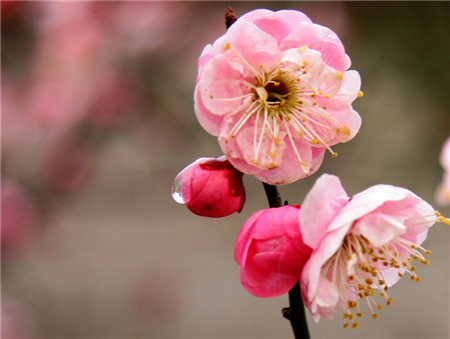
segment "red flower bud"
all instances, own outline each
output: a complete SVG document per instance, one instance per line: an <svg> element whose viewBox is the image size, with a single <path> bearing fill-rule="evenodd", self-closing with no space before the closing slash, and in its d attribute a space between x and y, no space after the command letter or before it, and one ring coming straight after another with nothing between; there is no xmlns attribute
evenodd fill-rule
<svg viewBox="0 0 450 339"><path fill-rule="evenodd" d="M172 196L176 202L185 204L190 211L197 215L209 217L223 217L242 210L243 205L245 201L245 191L242 179L243 174L235 169L224 156L217 158L200 158L181 171L176 177L172 186Z"/></svg>
<svg viewBox="0 0 450 339"><path fill-rule="evenodd" d="M255 296L262 297L276 297L288 292L299 280L303 267L310 256L312 249L303 242L299 221L299 206L287 205L281 207L262 210L254 213L244 224L237 238L235 248L235 260L240 266L240 279L244 288Z"/></svg>

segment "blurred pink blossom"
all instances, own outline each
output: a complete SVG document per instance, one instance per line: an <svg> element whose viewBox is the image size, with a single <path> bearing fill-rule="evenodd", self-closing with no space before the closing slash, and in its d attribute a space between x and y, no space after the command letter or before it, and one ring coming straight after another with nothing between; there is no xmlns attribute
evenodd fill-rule
<svg viewBox="0 0 450 339"><path fill-rule="evenodd" d="M407 272L412 280L419 281L412 260L418 260L424 264L430 263L422 253L429 254L420 244L426 239L428 230L437 220L436 214L431 206L413 193L405 189L388 185L376 185L350 198L346 194L338 178L331 175L323 175L317 181L304 200L300 213L300 223L304 241L313 251L302 272L301 281L302 296L307 307L317 322L321 316L331 319L340 305L344 310L345 328L351 322L353 327L359 326L354 317L362 315L358 304L359 300L365 299L374 318L378 316L376 311L383 306L376 300L376 293L389 306L393 300L388 294L388 288L394 284Z"/></svg>
<svg viewBox="0 0 450 339"><path fill-rule="evenodd" d="M6 339L26 339L37 336L36 322L32 314L26 305L19 301L6 296L2 294L1 307L1 338Z"/></svg>
<svg viewBox="0 0 450 339"><path fill-rule="evenodd" d="M27 148L29 144L35 144L39 137L39 134L35 125L29 115L22 109L21 102L23 94L17 80L2 70L1 79L1 117L2 121L1 138L2 160L5 161L5 158L15 157L22 149Z"/></svg>
<svg viewBox="0 0 450 339"><path fill-rule="evenodd" d="M99 127L115 127L120 125L133 115L134 112L131 102L135 102L137 87L130 77L111 68L104 71L97 76L97 84L94 90L93 98L87 113L87 120Z"/></svg>
<svg viewBox="0 0 450 339"><path fill-rule="evenodd" d="M436 201L439 205L445 206L450 205L450 136L445 142L442 149L440 156L440 162L444 170L443 179L439 185L436 191L435 197Z"/></svg>
<svg viewBox="0 0 450 339"><path fill-rule="evenodd" d="M167 42L175 38L180 32L172 26L177 23L183 20L183 16L186 12L185 4L182 2L168 2L160 1L150 2L120 1L122 2L109 3L110 8L110 12L107 20L115 42L111 47L118 48L123 52L134 54L138 54L154 52L161 48L172 48ZM103 4L98 4L104 8Z"/></svg>
<svg viewBox="0 0 450 339"><path fill-rule="evenodd" d="M330 147L334 144L351 140L358 131L361 123L360 117L350 104L360 95L360 77L358 71L346 71L350 66L350 61L338 36L328 28L315 24L303 13L292 10L274 12L267 10L256 10L246 14L237 20L222 37L205 47L198 61L199 69L195 93L195 112L202 127L211 134L219 137L220 146L229 160L238 170L271 184L287 184L310 175L316 171L322 163L325 150L337 155Z"/></svg>
<svg viewBox="0 0 450 339"><path fill-rule="evenodd" d="M93 164L93 158L90 149L82 142L78 140L68 138L68 139L51 149L47 154L43 155L38 172L38 176L43 186L47 191L58 195L72 193L81 187L87 180L92 172Z"/></svg>
<svg viewBox="0 0 450 339"><path fill-rule="evenodd" d="M287 292L298 282L301 271L311 252L311 248L304 244L301 236L298 216L299 206L286 205L282 207L265 209L254 213L244 224L238 236L235 247L235 260L240 266L240 280L245 289L257 297L273 297L281 295Z"/></svg>
<svg viewBox="0 0 450 339"><path fill-rule="evenodd" d="M200 216L213 217L223 217L242 210L243 205L245 201L245 190L242 179L243 174L235 169L224 156L217 158L200 158L181 171L175 178L172 188L172 195L177 202L186 204L187 208L192 212Z"/></svg>
<svg viewBox="0 0 450 339"><path fill-rule="evenodd" d="M21 186L8 178L2 176L1 185L1 252L3 257L6 258L26 249L29 245L36 231L39 220L39 216L38 209L34 201Z"/></svg>
<svg viewBox="0 0 450 339"><path fill-rule="evenodd" d="M60 68L70 70L71 66L77 69L84 67L95 67L101 65L97 62L105 54L107 32L103 24L103 20L98 16L95 10L94 3L88 2L46 2L39 4L43 13L42 18L38 23L38 44L36 52L36 66L55 69Z"/></svg>

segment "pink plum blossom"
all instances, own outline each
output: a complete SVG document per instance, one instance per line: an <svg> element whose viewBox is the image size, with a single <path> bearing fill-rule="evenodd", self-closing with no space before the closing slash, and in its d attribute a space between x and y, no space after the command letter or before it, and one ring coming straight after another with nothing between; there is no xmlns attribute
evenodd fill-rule
<svg viewBox="0 0 450 339"><path fill-rule="evenodd" d="M245 191L242 179L243 174L235 169L224 156L217 158L200 158L181 171L175 178L172 188L172 194L175 201L185 204L190 211L200 216L213 217L223 217L242 210L243 205L245 201Z"/></svg>
<svg viewBox="0 0 450 339"><path fill-rule="evenodd" d="M130 76L111 68L104 71L98 75L97 84L93 91L94 93L87 116L88 120L99 127L115 127L121 124L132 116L133 109L130 104L135 98L134 93L137 92L137 86Z"/></svg>
<svg viewBox="0 0 450 339"><path fill-rule="evenodd" d="M212 44L205 47L198 61L199 68L194 96L196 116L204 129L211 134L218 137L220 146L230 162L239 170L270 184L288 184L312 174L321 166L325 150L329 150L333 156L337 155L330 146L351 140L359 130L361 122L360 116L352 107L352 102L361 94L359 72L349 69L350 59L337 35L329 29L314 23L303 13L293 10L283 10L276 12L259 9L243 15L219 38Z"/></svg>
<svg viewBox="0 0 450 339"><path fill-rule="evenodd" d="M84 185L90 176L93 168L93 157L90 149L87 145L76 138L67 137L67 140L62 140L60 144L51 149L42 157L40 166L38 170L40 182L45 190L56 195L62 195L72 193Z"/></svg>
<svg viewBox="0 0 450 339"><path fill-rule="evenodd" d="M11 179L5 177L1 179L1 252L3 257L6 258L25 249L29 246L38 226L39 218L38 208L35 202L20 185Z"/></svg>
<svg viewBox="0 0 450 339"><path fill-rule="evenodd" d="M0 318L1 322L1 332L0 337L4 339L23 339L37 337L38 335L36 319L27 304L24 303L18 300L2 294Z"/></svg>
<svg viewBox="0 0 450 339"><path fill-rule="evenodd" d="M317 181L304 200L300 213L300 224L304 242L313 249L311 256L304 267L301 277L301 288L304 302L317 322L320 317L331 318L340 306L344 309L345 326L359 327L354 316L362 316L359 305L359 300L365 299L374 319L379 315L375 312L383 306L376 299L377 294L389 306L393 300L388 294L388 288L394 284L406 273L410 274L411 280L420 281L413 265L413 260L418 260L424 264L430 263L423 255L431 253L419 245L425 240L428 230L439 219L432 207L415 194L406 189L388 185L376 185L354 196L350 200L337 177L330 175L323 175Z"/></svg>
<svg viewBox="0 0 450 339"><path fill-rule="evenodd" d="M440 156L440 162L444 170L443 180L438 187L436 191L436 200L439 205L446 206L450 204L450 136L445 142L442 149Z"/></svg>
<svg viewBox="0 0 450 339"><path fill-rule="evenodd" d="M237 238L235 249L235 260L240 266L240 279L245 289L257 297L273 297L281 295L289 291L298 281L303 267L311 252L311 248L304 244L301 236L298 216L299 206L286 205L282 207L265 209L254 213L244 224Z"/></svg>

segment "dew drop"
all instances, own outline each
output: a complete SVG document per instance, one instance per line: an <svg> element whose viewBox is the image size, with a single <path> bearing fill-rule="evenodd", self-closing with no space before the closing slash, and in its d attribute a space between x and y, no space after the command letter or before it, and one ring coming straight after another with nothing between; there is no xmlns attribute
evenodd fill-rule
<svg viewBox="0 0 450 339"><path fill-rule="evenodd" d="M177 176L174 180L171 189L172 196L175 201L180 204L185 204L185 202L181 193L182 184L182 180L180 176Z"/></svg>

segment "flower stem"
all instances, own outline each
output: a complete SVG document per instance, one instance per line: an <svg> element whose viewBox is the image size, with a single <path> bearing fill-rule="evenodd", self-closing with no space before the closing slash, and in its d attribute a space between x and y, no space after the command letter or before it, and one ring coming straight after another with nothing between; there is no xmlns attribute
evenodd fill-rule
<svg viewBox="0 0 450 339"><path fill-rule="evenodd" d="M281 207L283 205L281 197L276 186L263 183L264 188L269 204L271 208L277 207Z"/></svg>
<svg viewBox="0 0 450 339"><path fill-rule="evenodd" d="M310 336L307 323L305 309L302 301L299 281L294 286L289 292L289 307L282 308L282 315L290 321L293 332L296 339L310 339Z"/></svg>
<svg viewBox="0 0 450 339"><path fill-rule="evenodd" d="M299 281L297 282L289 292L289 307L282 308L282 315L290 321L293 332L296 339L308 339L310 338L306 316L304 306L302 300ZM263 183L264 188L268 201L270 208L280 207L283 205L281 197L276 186Z"/></svg>

